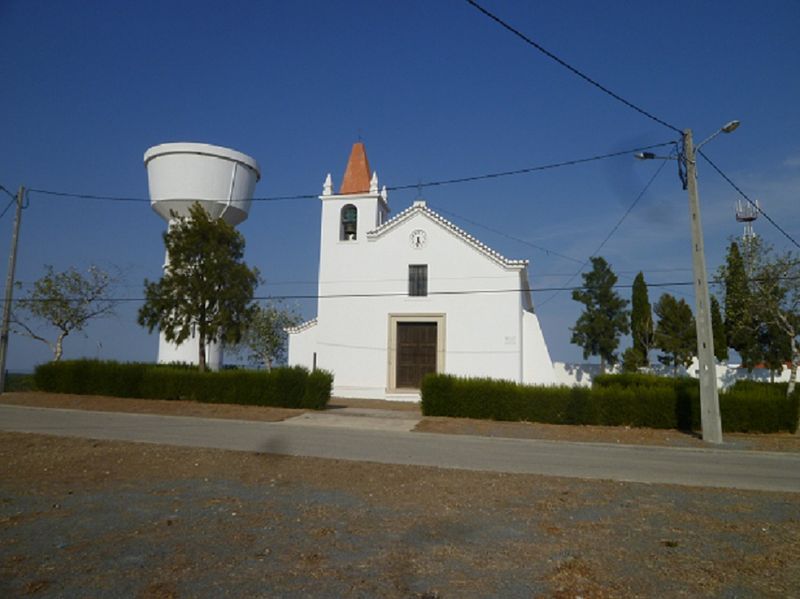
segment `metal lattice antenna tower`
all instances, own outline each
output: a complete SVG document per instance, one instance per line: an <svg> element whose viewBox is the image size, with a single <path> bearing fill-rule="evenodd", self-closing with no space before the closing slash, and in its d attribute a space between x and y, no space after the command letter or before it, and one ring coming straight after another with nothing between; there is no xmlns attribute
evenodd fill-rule
<svg viewBox="0 0 800 599"><path fill-rule="evenodd" d="M744 203L740 200L737 200L735 207L736 221L744 223L744 229L742 239L745 243L752 239L755 235L752 224L758 217L760 207L757 199L755 203L755 206L749 203Z"/></svg>

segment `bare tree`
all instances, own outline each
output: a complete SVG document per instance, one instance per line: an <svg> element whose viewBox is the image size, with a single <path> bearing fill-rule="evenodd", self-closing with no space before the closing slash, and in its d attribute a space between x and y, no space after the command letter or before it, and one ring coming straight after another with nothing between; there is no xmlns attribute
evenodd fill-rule
<svg viewBox="0 0 800 599"><path fill-rule="evenodd" d="M54 361L59 361L63 354L63 340L74 331L82 331L92 319L113 315L117 301L112 298L112 290L118 282L117 278L95 266L89 266L85 275L73 267L61 272L56 272L51 265L46 265L46 275L35 281L29 294L17 302L12 314L12 332L43 342L52 350ZM55 329L55 338L40 331L42 327Z"/></svg>
<svg viewBox="0 0 800 599"><path fill-rule="evenodd" d="M278 302L270 302L257 307L237 349L239 353L245 354L248 360L252 364L262 365L266 370L271 370L275 363L281 363L286 360L288 335L286 329L296 326L302 321L298 313L290 308L285 308Z"/></svg>

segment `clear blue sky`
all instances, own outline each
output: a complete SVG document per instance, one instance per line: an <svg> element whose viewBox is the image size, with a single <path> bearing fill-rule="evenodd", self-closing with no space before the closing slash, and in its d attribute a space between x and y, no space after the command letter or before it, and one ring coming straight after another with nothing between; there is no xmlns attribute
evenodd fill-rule
<svg viewBox="0 0 800 599"><path fill-rule="evenodd" d="M675 133L619 104L501 29L462 0L299 2L217 2L189 1L89 2L6 0L0 4L0 184L102 195L148 197L142 154L150 146L167 141L198 141L231 147L256 157L264 171L256 196L319 193L328 171L339 185L351 144L361 136L382 183L390 186L524 168L677 139ZM740 129L705 146L710 157L796 239L800 238L800 37L800 4L794 0L677 2L523 2L484 0L485 6L559 56L633 102L679 128L692 127L698 141L735 117L743 122ZM596 249L661 164L622 158L514 177L422 190L429 205L510 258L529 258L533 289L564 285L579 265L473 225L470 220L574 258L585 259ZM162 221L146 204L63 199L34 194L24 214L17 274L24 283L41 277L45 263L58 268L118 265L127 275L123 295L141 298L143 278L157 278L163 258ZM687 199L670 162L601 252L626 284L641 269L649 283L691 280ZM314 294L318 263L319 201L254 203L249 220L240 226L247 239L247 262L260 268L267 281L259 295ZM66 343L66 355L153 361L158 341L135 323L136 303L121 306L117 319L99 322ZM734 191L701 160L699 181L709 270L721 263L728 237L741 234L733 215ZM579 362L581 350L569 344L570 328L581 310L568 293L536 292L534 298L553 359ZM27 369L49 357L45 346L12 336L8 366L13 370ZM790 243L761 218L755 230L781 250ZM3 281L12 220L10 210L0 221ZM395 214L415 200L417 190L390 193L390 206ZM315 302L300 301L301 312L312 317ZM692 302L691 287L676 288ZM653 303L661 290L650 289Z"/></svg>

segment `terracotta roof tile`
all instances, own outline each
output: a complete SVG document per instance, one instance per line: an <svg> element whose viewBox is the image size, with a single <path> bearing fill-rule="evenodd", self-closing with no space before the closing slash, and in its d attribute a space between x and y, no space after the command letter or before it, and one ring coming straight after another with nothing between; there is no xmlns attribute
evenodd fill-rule
<svg viewBox="0 0 800 599"><path fill-rule="evenodd" d="M358 142L353 145L339 193L344 194L364 193L369 192L370 186L371 172L364 145L362 142Z"/></svg>

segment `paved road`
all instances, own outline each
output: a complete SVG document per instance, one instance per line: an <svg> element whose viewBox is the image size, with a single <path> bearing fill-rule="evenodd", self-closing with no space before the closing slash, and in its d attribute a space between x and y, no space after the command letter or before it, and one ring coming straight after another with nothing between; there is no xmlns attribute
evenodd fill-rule
<svg viewBox="0 0 800 599"><path fill-rule="evenodd" d="M0 406L0 430L113 440L129 441L279 454L475 470L523 473L650 483L664 483L759 490L800 492L800 455L732 450L672 448L476 437L322 425L318 420L305 427L300 421L275 423L137 414L129 414L12 406Z"/></svg>

